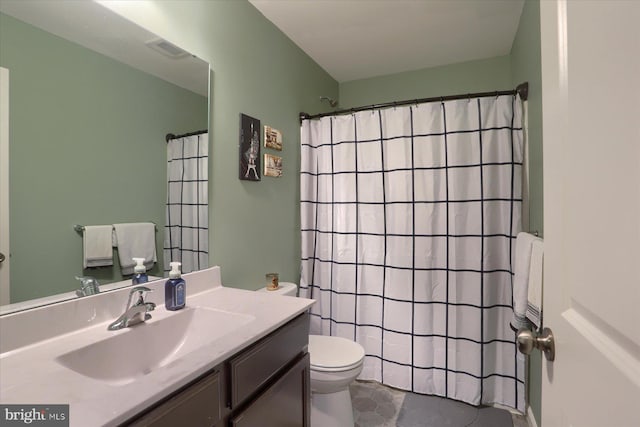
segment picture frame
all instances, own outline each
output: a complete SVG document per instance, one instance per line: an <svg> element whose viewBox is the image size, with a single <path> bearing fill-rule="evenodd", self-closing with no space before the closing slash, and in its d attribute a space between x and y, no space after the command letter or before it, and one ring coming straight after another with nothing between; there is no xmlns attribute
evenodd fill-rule
<svg viewBox="0 0 640 427"><path fill-rule="evenodd" d="M278 130L267 125L264 125L264 144L265 148L273 149L278 151L282 151L282 133Z"/></svg>
<svg viewBox="0 0 640 427"><path fill-rule="evenodd" d="M241 113L240 116L240 123L239 162L239 180L261 181L260 170L261 172L260 141L260 120Z"/></svg>
<svg viewBox="0 0 640 427"><path fill-rule="evenodd" d="M264 153L264 175L272 177L282 177L282 165L283 167L282 157L270 154Z"/></svg>

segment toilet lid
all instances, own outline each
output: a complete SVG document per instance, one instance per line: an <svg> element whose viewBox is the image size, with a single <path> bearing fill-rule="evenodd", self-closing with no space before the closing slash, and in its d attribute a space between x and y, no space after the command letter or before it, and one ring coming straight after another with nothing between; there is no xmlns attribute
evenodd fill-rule
<svg viewBox="0 0 640 427"><path fill-rule="evenodd" d="M309 335L309 342L308 351L310 355L310 364L312 369L321 370L334 370L339 369L346 370L361 364L365 355L364 348L359 344L351 340L340 337L317 335Z"/></svg>

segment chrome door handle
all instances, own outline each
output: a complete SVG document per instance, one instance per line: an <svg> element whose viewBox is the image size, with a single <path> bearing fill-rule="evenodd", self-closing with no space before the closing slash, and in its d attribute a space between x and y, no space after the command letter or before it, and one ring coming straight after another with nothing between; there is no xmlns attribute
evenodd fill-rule
<svg viewBox="0 0 640 427"><path fill-rule="evenodd" d="M545 327L540 334L531 330L521 329L517 334L517 345L520 352L526 355L530 354L533 349L536 348L542 351L548 361L553 361L555 358L555 342L553 334L550 328Z"/></svg>
<svg viewBox="0 0 640 427"><path fill-rule="evenodd" d="M0 254L0 263L4 262L5 260L5 255L1 253Z"/></svg>

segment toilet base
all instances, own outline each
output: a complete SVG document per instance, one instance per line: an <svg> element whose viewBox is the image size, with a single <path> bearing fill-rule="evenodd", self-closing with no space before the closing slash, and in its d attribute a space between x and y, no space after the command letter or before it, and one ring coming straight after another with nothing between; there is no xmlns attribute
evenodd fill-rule
<svg viewBox="0 0 640 427"><path fill-rule="evenodd" d="M353 427L354 423L353 412L350 393L348 388L334 393L328 393L324 394L312 392L311 399L311 427Z"/></svg>

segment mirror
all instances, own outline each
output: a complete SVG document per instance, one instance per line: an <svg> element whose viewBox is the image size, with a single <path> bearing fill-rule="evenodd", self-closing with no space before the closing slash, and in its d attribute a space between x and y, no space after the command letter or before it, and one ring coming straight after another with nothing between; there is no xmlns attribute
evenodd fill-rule
<svg viewBox="0 0 640 427"><path fill-rule="evenodd" d="M80 284L74 276L95 276L101 284L101 292L111 287L131 284L127 276L121 276L116 248L114 248L114 266L82 269L83 238L73 225L98 225L128 222L154 222L156 226L156 249L158 261L148 272L150 276L163 277L163 243L166 191L166 133L180 135L208 128L209 64L150 33L95 2L3 0L0 4L0 66L9 70L9 138L10 301L11 305L0 307L0 314L74 297Z"/></svg>

